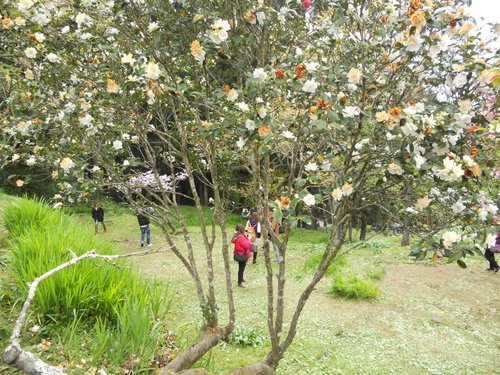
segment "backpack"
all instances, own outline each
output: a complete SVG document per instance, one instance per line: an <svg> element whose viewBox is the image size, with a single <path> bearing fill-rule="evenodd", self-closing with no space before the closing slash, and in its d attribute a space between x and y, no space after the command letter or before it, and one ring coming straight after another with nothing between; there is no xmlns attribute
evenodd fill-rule
<svg viewBox="0 0 500 375"><path fill-rule="evenodd" d="M247 236L250 241L253 243L257 236L254 226L250 224L246 232L247 232Z"/></svg>

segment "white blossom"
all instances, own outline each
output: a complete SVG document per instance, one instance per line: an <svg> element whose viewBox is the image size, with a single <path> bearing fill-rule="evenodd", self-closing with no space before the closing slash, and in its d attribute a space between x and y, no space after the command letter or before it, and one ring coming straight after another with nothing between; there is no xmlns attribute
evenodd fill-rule
<svg viewBox="0 0 500 375"><path fill-rule="evenodd" d="M52 63L56 63L59 62L59 57L54 53L49 53L46 57L48 61Z"/></svg>
<svg viewBox="0 0 500 375"><path fill-rule="evenodd" d="M259 24L259 25L263 25L266 18L266 17L265 13L261 11L262 12L257 12L256 15L257 20Z"/></svg>
<svg viewBox="0 0 500 375"><path fill-rule="evenodd" d="M256 124L253 120L247 119L249 120L246 120L245 124L245 128L250 131L252 131L256 129Z"/></svg>
<svg viewBox="0 0 500 375"><path fill-rule="evenodd" d="M419 198L415 204L415 208L419 211L422 211L429 206L429 205L432 201L428 196L424 196L426 197Z"/></svg>
<svg viewBox="0 0 500 375"><path fill-rule="evenodd" d="M420 48L423 42L423 40L419 35L415 33L415 34L409 36L405 43L407 50L411 52L417 52Z"/></svg>
<svg viewBox="0 0 500 375"><path fill-rule="evenodd" d="M121 63L126 64L133 65L136 61L136 60L131 53L127 54L123 54L121 57Z"/></svg>
<svg viewBox="0 0 500 375"><path fill-rule="evenodd" d="M310 162L304 166L305 170L310 172L317 171L318 169L318 167L316 163L314 162Z"/></svg>
<svg viewBox="0 0 500 375"><path fill-rule="evenodd" d="M460 74L459 74L454 78L453 83L455 87L463 87L467 82L467 75L464 73Z"/></svg>
<svg viewBox="0 0 500 375"><path fill-rule="evenodd" d="M31 0L20 0L18 3L18 10L22 12L25 12L31 8L34 4L35 3Z"/></svg>
<svg viewBox="0 0 500 375"><path fill-rule="evenodd" d="M33 47L29 47L25 49L24 52L26 56L26 57L34 59L37 55L37 50Z"/></svg>
<svg viewBox="0 0 500 375"><path fill-rule="evenodd" d="M160 69L159 64L156 63L152 61L149 61L145 66L145 72L146 78L153 79L151 80L156 80L159 78L160 74Z"/></svg>
<svg viewBox="0 0 500 375"><path fill-rule="evenodd" d="M336 188L331 192L331 196L332 196L334 200L339 201L342 199L343 193L341 189L340 188Z"/></svg>
<svg viewBox="0 0 500 375"><path fill-rule="evenodd" d="M454 214L459 214L464 211L466 207L465 206L461 200L457 200L451 207L452 211Z"/></svg>
<svg viewBox="0 0 500 375"><path fill-rule="evenodd" d="M462 239L461 234L458 233L453 231L449 231L442 234L443 245L447 248L451 248L452 244L458 242Z"/></svg>
<svg viewBox="0 0 500 375"><path fill-rule="evenodd" d="M348 73L347 75L348 79L348 82L352 84L358 84L361 82L362 78L362 72L361 70L354 67L352 67Z"/></svg>
<svg viewBox="0 0 500 375"><path fill-rule="evenodd" d="M67 172L76 165L74 163L69 157L66 157L62 159L59 164L62 169L66 172Z"/></svg>
<svg viewBox="0 0 500 375"><path fill-rule="evenodd" d="M307 71L312 72L316 71L319 65L317 62L309 62L311 63L307 63L303 64L306 66Z"/></svg>
<svg viewBox="0 0 500 375"><path fill-rule="evenodd" d="M283 130L282 136L287 139L289 139L294 141L296 140L296 136L290 131L286 130L284 132Z"/></svg>
<svg viewBox="0 0 500 375"><path fill-rule="evenodd" d="M267 77L267 74L263 68L258 68L254 70L253 74L253 78L262 83L263 82L264 82Z"/></svg>
<svg viewBox="0 0 500 375"><path fill-rule="evenodd" d="M234 89L230 89L227 93L227 97L226 95L227 100L231 101L235 101L238 97L238 92Z"/></svg>
<svg viewBox="0 0 500 375"><path fill-rule="evenodd" d="M119 140L115 140L112 145L113 149L118 150L119 150L123 148L123 144L122 141Z"/></svg>
<svg viewBox="0 0 500 375"><path fill-rule="evenodd" d="M148 25L147 30L150 34L151 33L159 29L159 24L156 22L150 22Z"/></svg>
<svg viewBox="0 0 500 375"><path fill-rule="evenodd" d="M249 110L249 106L244 102L238 102L240 103L236 103L236 106L243 112L248 112Z"/></svg>
<svg viewBox="0 0 500 375"><path fill-rule="evenodd" d="M405 172L404 171L400 166L393 162L394 163L390 163L387 168L388 172L393 175L401 175Z"/></svg>
<svg viewBox="0 0 500 375"><path fill-rule="evenodd" d="M342 111L344 117L351 118L359 115L360 113L360 108L356 106L346 106Z"/></svg>
<svg viewBox="0 0 500 375"><path fill-rule="evenodd" d="M315 203L315 196L309 193L303 198L304 203L308 206L313 206Z"/></svg>
<svg viewBox="0 0 500 375"><path fill-rule="evenodd" d="M84 116L79 118L79 123L83 126L90 126L94 119L90 114L86 113Z"/></svg>
<svg viewBox="0 0 500 375"><path fill-rule="evenodd" d="M213 29L209 32L209 36L213 43L218 44L219 44L225 41L228 37L228 33L227 32L232 28L227 20L217 19L211 27Z"/></svg>
<svg viewBox="0 0 500 375"><path fill-rule="evenodd" d="M92 25L92 21L90 17L86 14L81 12L75 16L75 22L77 23L79 28L80 28L85 25L90 27Z"/></svg>
<svg viewBox="0 0 500 375"><path fill-rule="evenodd" d="M419 154L418 154L414 156L416 170L420 170L423 165L425 164L426 160L427 159L423 156Z"/></svg>
<svg viewBox="0 0 500 375"><path fill-rule="evenodd" d="M40 32L37 32L33 34L34 38L40 43L44 43L43 42L46 38L44 34Z"/></svg>
<svg viewBox="0 0 500 375"><path fill-rule="evenodd" d="M41 26L45 26L46 25L50 22L50 20L46 13L42 12L37 12L32 16L31 20L35 23Z"/></svg>
<svg viewBox="0 0 500 375"><path fill-rule="evenodd" d="M304 84L302 90L305 92L311 93L315 93L318 86L318 83L313 79L309 80L307 80Z"/></svg>
<svg viewBox="0 0 500 375"><path fill-rule="evenodd" d="M436 171L436 176L444 181L454 181L459 179L463 176L464 172L459 164L458 164L452 159L446 157L443 161L444 168Z"/></svg>
<svg viewBox="0 0 500 375"><path fill-rule="evenodd" d="M491 248L491 247L495 246L496 242L496 234L488 234L485 241L485 245L487 248Z"/></svg>
<svg viewBox="0 0 500 375"><path fill-rule="evenodd" d="M342 194L345 196L350 196L353 192L354 191L352 185L353 184L345 183L342 187Z"/></svg>
<svg viewBox="0 0 500 375"><path fill-rule="evenodd" d="M243 148L245 144L245 140L244 139L240 137L237 142L237 144L236 142L238 148L241 149Z"/></svg>

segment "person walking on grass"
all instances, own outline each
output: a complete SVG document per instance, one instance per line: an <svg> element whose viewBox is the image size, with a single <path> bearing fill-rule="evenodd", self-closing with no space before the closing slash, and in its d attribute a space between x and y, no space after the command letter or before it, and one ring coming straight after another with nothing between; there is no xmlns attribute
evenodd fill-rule
<svg viewBox="0 0 500 375"><path fill-rule="evenodd" d="M245 232L252 244L251 251L253 254L253 264L256 264L258 248L259 239L261 236L261 224L258 219L258 213L255 211L250 214L247 222L245 228Z"/></svg>
<svg viewBox="0 0 500 375"><path fill-rule="evenodd" d="M274 217L273 211L270 207L268 210L268 216L267 218L271 228L272 232L279 238L280 232L280 225L276 220ZM280 255L278 246L277 245L271 234L269 232L268 238L271 243L272 243L277 263L281 263L283 261L283 257Z"/></svg>
<svg viewBox="0 0 500 375"><path fill-rule="evenodd" d="M99 202L95 202L92 209L92 217L94 221L95 225L95 235L98 235L98 231L99 224L100 222L103 228L103 232L106 233L107 231L106 224L105 226L104 219L104 211Z"/></svg>
<svg viewBox="0 0 500 375"><path fill-rule="evenodd" d="M235 246L233 254L234 260L238 262L238 287L246 288L244 277L244 272L247 262L252 256L250 249L251 245L251 241L245 236L245 232L243 224L237 224L233 237L231 241Z"/></svg>
<svg viewBox="0 0 500 375"><path fill-rule="evenodd" d="M489 264L489 268L485 270L490 271L497 273L500 269L500 268L496 260L495 259L495 253L500 253L500 231L498 231L496 236L495 245L492 246L488 248L486 248L485 253L485 258L488 260ZM498 217L494 217L492 225L497 226L498 224Z"/></svg>
<svg viewBox="0 0 500 375"><path fill-rule="evenodd" d="M137 209L136 214L140 228L141 232L141 247L143 247L145 243L144 242L145 238L146 240L146 244L147 246L151 246L151 240L150 221L148 217L149 216L146 216L145 212L149 214L148 210L147 209L143 211L142 209Z"/></svg>

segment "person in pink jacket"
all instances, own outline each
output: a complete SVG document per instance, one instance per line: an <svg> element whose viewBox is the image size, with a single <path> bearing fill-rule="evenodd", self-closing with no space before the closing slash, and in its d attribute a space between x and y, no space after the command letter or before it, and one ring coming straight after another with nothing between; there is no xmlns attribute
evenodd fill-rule
<svg viewBox="0 0 500 375"><path fill-rule="evenodd" d="M235 246L233 254L234 256L234 260L237 261L239 266L238 271L238 287L244 288L246 287L244 283L245 281L243 276L247 261L252 258L252 254L250 249L252 244L250 240L246 237L244 231L244 227L242 224L238 224L235 231L234 235L231 241Z"/></svg>

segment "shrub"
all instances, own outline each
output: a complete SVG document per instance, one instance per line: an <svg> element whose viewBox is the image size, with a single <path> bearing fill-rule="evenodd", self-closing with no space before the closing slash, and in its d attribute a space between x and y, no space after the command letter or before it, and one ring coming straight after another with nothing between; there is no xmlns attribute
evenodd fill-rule
<svg viewBox="0 0 500 375"><path fill-rule="evenodd" d="M237 326L231 334L229 335L228 340L229 343L235 345L256 347L262 345L266 341L266 337L261 334L260 332L253 328L242 326Z"/></svg>
<svg viewBox="0 0 500 375"><path fill-rule="evenodd" d="M370 280L363 279L357 276L353 276L345 278L338 274L334 279L330 290L330 294L336 296L348 299L365 300L377 299L381 294L378 286Z"/></svg>

